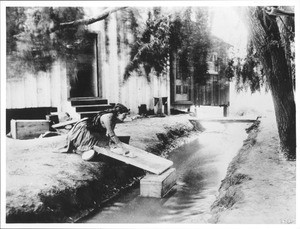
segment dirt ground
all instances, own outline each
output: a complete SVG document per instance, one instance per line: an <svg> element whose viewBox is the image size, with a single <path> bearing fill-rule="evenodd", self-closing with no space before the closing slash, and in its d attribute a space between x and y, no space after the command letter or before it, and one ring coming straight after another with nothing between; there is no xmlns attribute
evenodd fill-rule
<svg viewBox="0 0 300 229"><path fill-rule="evenodd" d="M144 175L143 171L103 158L93 162L84 162L78 154L62 154L52 153L53 149L64 145L65 135L61 136L29 140L20 140L6 139L7 148L6 157L6 210L7 222L73 222L102 205L104 201L118 194L125 188L136 183ZM296 161L285 161L279 150L279 141L274 116L270 117L262 117L260 124L249 132L249 136L242 148L229 166L227 175L220 188L220 194L212 207L213 218L209 221L214 224L287 224L296 224ZM166 157L169 150L185 142L193 132L194 128L187 119L191 117L187 114L173 116L137 119L118 125L116 131L117 135L131 135L130 144L153 153Z"/></svg>
<svg viewBox="0 0 300 229"><path fill-rule="evenodd" d="M63 134L62 136L58 136L46 138L39 138L28 140L17 140L9 138L6 139L6 217L7 223L62 222L73 222L97 208L101 206L104 202L120 193L123 189L136 183L144 175L144 171L104 157L100 156L93 161L86 161L82 160L81 156L76 154L68 154L54 153L53 150L63 146L67 135ZM146 151L165 157L167 150L175 147L174 140L188 135L194 130L194 126L188 121L189 115L176 115L176 116L130 119L116 126L116 134L119 136L130 136L130 144Z"/></svg>
<svg viewBox="0 0 300 229"><path fill-rule="evenodd" d="M275 117L270 116L268 117L263 117L259 126L253 129L249 134L248 139L244 141L244 145L229 166L226 177L222 182L220 189L220 193L215 203L213 204L212 209L214 216L211 220L212 223L227 224L296 224L296 161L287 161L279 150L279 138L275 121Z"/></svg>

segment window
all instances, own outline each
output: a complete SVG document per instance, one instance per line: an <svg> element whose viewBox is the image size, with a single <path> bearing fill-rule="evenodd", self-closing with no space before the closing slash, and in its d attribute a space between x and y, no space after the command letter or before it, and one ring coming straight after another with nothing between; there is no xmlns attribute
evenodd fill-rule
<svg viewBox="0 0 300 229"><path fill-rule="evenodd" d="M183 86L183 94L187 94L188 92L188 86Z"/></svg>
<svg viewBox="0 0 300 229"><path fill-rule="evenodd" d="M181 94L181 85L176 85L176 94Z"/></svg>

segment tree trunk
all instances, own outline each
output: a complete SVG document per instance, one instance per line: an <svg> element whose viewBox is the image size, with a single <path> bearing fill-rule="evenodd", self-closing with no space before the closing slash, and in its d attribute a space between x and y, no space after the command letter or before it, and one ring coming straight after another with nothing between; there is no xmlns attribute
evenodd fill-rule
<svg viewBox="0 0 300 229"><path fill-rule="evenodd" d="M270 82L270 86L273 98L277 124L281 145L282 151L286 154L287 158L291 159L295 159L296 155L296 129L295 110L295 106L292 79L288 76L290 76L288 67L285 61L285 55L283 51L276 48L275 50L270 50L271 54L272 70L267 76Z"/></svg>
<svg viewBox="0 0 300 229"><path fill-rule="evenodd" d="M248 8L248 16L252 40L257 51L265 72L272 94L274 105L277 125L279 134L281 149L288 159L296 159L296 115L293 86L293 81L289 71L288 64L285 53L285 49L282 44L279 28L275 17L267 15L262 7L251 8Z"/></svg>
<svg viewBox="0 0 300 229"><path fill-rule="evenodd" d="M294 17L280 17L279 20L277 16L277 18L278 26L280 31L281 37L282 42L285 50L285 55L287 60L290 77L292 78L293 82L293 88L295 91L295 64L294 60L295 54L294 46L294 39L295 28L294 21ZM283 6L285 7L281 7L286 11L290 11L289 12L293 11L293 7L289 6Z"/></svg>

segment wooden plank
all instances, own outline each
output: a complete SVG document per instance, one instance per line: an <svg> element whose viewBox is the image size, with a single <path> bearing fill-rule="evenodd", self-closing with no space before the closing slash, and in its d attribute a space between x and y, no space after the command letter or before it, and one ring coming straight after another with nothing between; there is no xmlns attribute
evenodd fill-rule
<svg viewBox="0 0 300 229"><path fill-rule="evenodd" d="M176 183L176 172L175 168L171 168L159 175L151 174L147 174L140 182L140 195L144 197L153 197L160 198L165 196L172 188Z"/></svg>
<svg viewBox="0 0 300 229"><path fill-rule="evenodd" d="M132 158L121 155L118 154L111 151L107 148L97 147L99 146L94 146L94 150L98 153L115 159L142 169L150 172L156 174L160 174L167 170L168 169L173 165L173 162L164 158L157 156L153 154L137 148L133 146L127 144L123 144L125 145L124 147L137 156L133 158Z"/></svg>
<svg viewBox="0 0 300 229"><path fill-rule="evenodd" d="M12 119L11 122L11 133L13 138L16 139L28 139L38 137L48 131L49 131L50 126L50 122L47 120L16 120Z"/></svg>
<svg viewBox="0 0 300 229"><path fill-rule="evenodd" d="M64 127L68 125L72 125L76 123L77 122L79 121L77 120L71 120L69 121L61 122L57 124L52 125L52 128L60 128Z"/></svg>
<svg viewBox="0 0 300 229"><path fill-rule="evenodd" d="M72 106L87 105L96 105L103 104L108 105L108 100L106 99L101 98L97 97L78 97L74 98L69 99L71 100L71 104Z"/></svg>

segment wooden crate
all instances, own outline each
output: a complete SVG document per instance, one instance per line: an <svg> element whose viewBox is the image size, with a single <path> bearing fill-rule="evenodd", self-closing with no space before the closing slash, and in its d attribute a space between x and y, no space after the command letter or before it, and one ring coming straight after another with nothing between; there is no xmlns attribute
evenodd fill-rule
<svg viewBox="0 0 300 229"><path fill-rule="evenodd" d="M50 121L48 120L16 120L12 119L11 122L11 130L12 138L17 139L29 139L38 137L42 134L43 134L50 129Z"/></svg>
<svg viewBox="0 0 300 229"><path fill-rule="evenodd" d="M165 196L171 189L176 183L176 170L175 168L171 168L159 175L153 174L147 174L140 182L140 195L146 197L152 197L161 198Z"/></svg>

